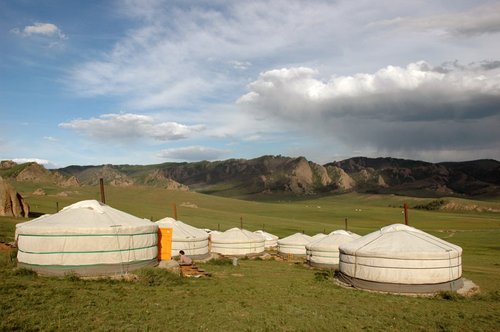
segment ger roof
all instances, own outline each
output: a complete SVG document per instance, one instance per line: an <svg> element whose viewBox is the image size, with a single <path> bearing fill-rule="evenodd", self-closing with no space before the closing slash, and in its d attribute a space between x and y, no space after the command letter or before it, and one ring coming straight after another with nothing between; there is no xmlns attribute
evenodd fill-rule
<svg viewBox="0 0 500 332"><path fill-rule="evenodd" d="M278 244L285 245L289 244L294 245L305 245L309 243L312 239L312 237L302 233L296 233L294 234L289 236L282 239L278 240Z"/></svg>
<svg viewBox="0 0 500 332"><path fill-rule="evenodd" d="M161 228L172 228L173 230L172 235L172 239L175 241L186 239L208 239L209 234L202 230L187 224L181 221L168 217L166 217L156 222L157 226Z"/></svg>
<svg viewBox="0 0 500 332"><path fill-rule="evenodd" d="M153 231L157 230L157 226L153 223L145 219L142 219L99 202L95 200L84 200L66 207L57 213L50 215L45 215L25 223L16 224L16 234L80 234L84 233L89 234L119 234L126 233L131 229L140 229L144 231Z"/></svg>
<svg viewBox="0 0 500 332"><path fill-rule="evenodd" d="M272 234L264 231L262 230L258 230L253 233L258 234L264 237L266 241L278 240L278 236Z"/></svg>
<svg viewBox="0 0 500 332"><path fill-rule="evenodd" d="M263 236L249 231L244 229L237 228L233 228L224 232L217 234L212 233L211 238L212 242L221 243L239 243L260 242L264 242L265 240Z"/></svg>
<svg viewBox="0 0 500 332"><path fill-rule="evenodd" d="M310 250L327 251L333 250L334 251L338 251L338 246L344 243L349 242L361 237L360 235L343 230L337 230L330 233L326 236L317 240L311 242L305 247Z"/></svg>
<svg viewBox="0 0 500 332"><path fill-rule="evenodd" d="M413 258L418 259L445 259L460 256L462 252L462 248L415 228L401 224L393 224L380 229L355 240L341 245L339 249L345 254L361 256L409 259Z"/></svg>

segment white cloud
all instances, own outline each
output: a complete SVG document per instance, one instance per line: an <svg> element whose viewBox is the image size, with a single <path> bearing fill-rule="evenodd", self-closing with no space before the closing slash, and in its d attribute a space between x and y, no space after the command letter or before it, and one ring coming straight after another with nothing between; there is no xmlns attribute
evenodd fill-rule
<svg viewBox="0 0 500 332"><path fill-rule="evenodd" d="M241 70L245 70L249 68L251 65L251 63L247 61L243 61L231 60L233 61L229 61L229 64L234 67L233 68Z"/></svg>
<svg viewBox="0 0 500 332"><path fill-rule="evenodd" d="M492 34L500 32L500 3L494 2L478 6L462 12L440 15L434 15L423 17L399 17L392 19L379 21L371 24L372 27L381 26L396 26L404 28L428 31L435 31L439 33L463 36L470 36L484 34Z"/></svg>
<svg viewBox="0 0 500 332"><path fill-rule="evenodd" d="M189 146L187 147L175 148L167 149L163 150L158 153L157 157L165 159L169 159L189 161L212 160L216 160L226 155L231 152L227 150L201 146Z"/></svg>
<svg viewBox="0 0 500 332"><path fill-rule="evenodd" d="M208 2L200 2L186 6L166 1L126 1L119 11L140 23L138 28L128 31L127 36L119 41L100 59L81 64L71 70L69 80L75 92L85 96L110 95L124 96L127 106L137 109L147 109L191 105L209 98L213 100L233 89L241 90L246 78L236 76L238 72L252 68L255 59L259 59L261 64L286 54L309 60L305 50L321 52L325 47L322 38L331 37L335 29L329 22L337 16L335 5L324 2L317 2L312 5L302 1L281 1L261 1L226 3L222 6ZM337 48L332 44L328 48ZM291 51L290 44L295 45Z"/></svg>
<svg viewBox="0 0 500 332"><path fill-rule="evenodd" d="M57 138L50 136L44 136L43 139L48 141L51 142L57 142L58 140Z"/></svg>
<svg viewBox="0 0 500 332"><path fill-rule="evenodd" d="M371 117L390 116L396 119L429 118L466 117L480 117L498 112L495 107L477 110L466 102L474 102L476 97L490 96L494 98L500 96L500 70L484 70L484 65L455 66L451 67L447 65L434 68L423 60L404 67L388 66L379 70L373 74L361 73L350 76L333 77L327 81L318 78L319 73L313 69L301 67L272 70L260 74L259 79L249 84L248 87L251 91L238 99L237 103L259 109L268 115L273 114L286 118L300 117L316 113L336 116ZM416 110L410 105L416 103L426 107ZM440 106L440 110L436 109L432 110L434 106ZM430 100L422 97L435 98ZM443 108L447 103L450 107ZM429 111L433 114L423 114Z"/></svg>
<svg viewBox="0 0 500 332"><path fill-rule="evenodd" d="M11 30L14 33L29 37L33 35L39 35L47 37L56 37L60 39L67 39L67 36L63 33L61 29L54 24L49 23L36 22L32 25L25 26L22 30L18 28L15 28Z"/></svg>
<svg viewBox="0 0 500 332"><path fill-rule="evenodd" d="M416 137L420 132L429 133L440 150L442 144L452 150L446 141L459 127L460 120L468 123L460 129L465 137L474 120L494 117L495 96L489 92L498 88L493 71L481 72L480 66L462 69L451 65L432 68L429 64L413 62L421 58L433 63L457 57L465 63L479 59L495 58L498 54L496 10L468 2L401 2L389 0L375 3L369 0L351 1L306 1L290 0L233 2L205 1L185 2L153 0L125 0L115 7L131 26L121 38L106 49L93 50L81 57L90 59L71 68L67 82L77 94L111 100L133 113L151 110L168 113L177 119L181 108L183 123L203 123L208 127L203 133L207 139L223 140L235 144L251 140L257 145L278 132L282 136L289 133L315 136L320 142L333 140L345 143L342 152L367 145L374 149L405 148L411 145L411 140L392 140L387 133L400 128L407 137L426 144L426 150L433 141ZM446 119L452 121L444 129L427 125L432 121L442 121ZM79 130L95 137L107 138L106 134L85 128ZM131 137L152 137L137 129L130 129ZM247 112L235 111L233 103L239 96L239 106L245 105ZM243 96L244 86L253 80L247 95ZM494 140L495 135L487 131L489 136ZM124 132L117 137L128 137ZM264 74L257 79L259 70ZM474 139L467 138L468 145Z"/></svg>
<svg viewBox="0 0 500 332"><path fill-rule="evenodd" d="M13 158L11 160L19 164L31 162L35 162L38 164L42 165L47 168L50 169L56 168L59 166L54 163L50 161L45 159L33 158Z"/></svg>
<svg viewBox="0 0 500 332"><path fill-rule="evenodd" d="M105 114L98 117L100 118L80 119L76 119L69 122L59 124L61 128L73 129L97 140L107 140L128 141L143 138L151 138L162 141L185 139L200 131L204 130L204 125L185 125L174 122L160 122L151 116L127 113L123 114Z"/></svg>
<svg viewBox="0 0 500 332"><path fill-rule="evenodd" d="M463 149L474 150L481 146L484 150L500 145L500 107L500 70L495 61L472 64L466 66L450 63L435 67L422 61L404 67L388 66L373 73L362 73L350 76L335 76L327 80L320 80L318 71L308 68L288 68L268 71L261 74L258 79L248 85L250 92L240 97L237 102L248 112L264 119L292 124L313 136L334 138L353 148L369 147L373 150L394 152L431 150L435 151Z"/></svg>

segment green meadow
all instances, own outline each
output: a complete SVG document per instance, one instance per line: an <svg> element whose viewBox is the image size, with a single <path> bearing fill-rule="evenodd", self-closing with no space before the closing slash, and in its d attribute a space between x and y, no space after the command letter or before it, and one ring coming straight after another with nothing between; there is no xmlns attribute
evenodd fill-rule
<svg viewBox="0 0 500 332"><path fill-rule="evenodd" d="M411 225L463 247L463 275L481 287L481 293L467 299L447 292L433 297L413 297L374 293L342 288L333 283L332 272L312 269L297 262L242 260L235 266L224 261L204 263L203 267L213 275L209 278L182 279L158 269L145 269L137 272L138 280L84 280L72 275L62 278L42 277L25 270L16 270L14 253L0 252L0 330L108 330L255 331L330 331L338 330L361 331L500 331L500 212L500 199L475 200L443 198L454 203L455 209L446 211L409 210L409 221ZM143 218L156 220L173 215L173 204L177 207L178 219L197 227L224 230L241 225L250 230L264 229L281 237L300 232L312 235L344 228L346 217L348 229L361 235L369 233L389 224L404 223L403 205L406 201L410 207L426 204L434 200L387 195L348 194L337 196L294 198L287 196L263 195L250 200L233 199L195 193L172 191L148 187L106 187L106 203L113 207ZM50 213L83 199L99 199L99 188L88 187L70 188L61 196L61 188L44 186L47 196L30 195L39 185L26 183L15 186L27 199L34 214ZM0 218L0 241L14 241L15 224L28 219Z"/></svg>

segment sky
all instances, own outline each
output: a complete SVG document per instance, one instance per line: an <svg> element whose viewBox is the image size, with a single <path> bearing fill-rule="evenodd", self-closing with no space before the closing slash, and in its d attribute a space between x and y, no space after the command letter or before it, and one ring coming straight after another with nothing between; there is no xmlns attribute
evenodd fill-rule
<svg viewBox="0 0 500 332"><path fill-rule="evenodd" d="M394 1L390 0L324 1L122 0L118 1L0 0L0 160L36 161L52 168L71 165L138 164L242 158L249 159L265 155L302 156L321 164L357 156L406 158L432 162L473 160L487 158L500 160L500 1Z"/></svg>

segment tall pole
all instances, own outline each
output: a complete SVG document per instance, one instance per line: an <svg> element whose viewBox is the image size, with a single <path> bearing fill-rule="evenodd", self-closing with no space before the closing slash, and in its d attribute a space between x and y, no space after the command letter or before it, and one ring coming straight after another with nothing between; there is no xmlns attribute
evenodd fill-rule
<svg viewBox="0 0 500 332"><path fill-rule="evenodd" d="M104 204L106 204L105 198L104 185L103 178L100 178L100 186L101 202Z"/></svg>
<svg viewBox="0 0 500 332"><path fill-rule="evenodd" d="M243 229L243 219L241 215L240 218L240 229Z"/></svg>
<svg viewBox="0 0 500 332"><path fill-rule="evenodd" d="M348 219L346 216L345 221L345 229L347 232L348 228Z"/></svg>
<svg viewBox="0 0 500 332"><path fill-rule="evenodd" d="M408 225L408 204L406 203L404 203L404 211L405 225Z"/></svg>
<svg viewBox="0 0 500 332"><path fill-rule="evenodd" d="M56 212L59 212L59 204L60 203L56 202Z"/></svg>
<svg viewBox="0 0 500 332"><path fill-rule="evenodd" d="M173 210L174 219L177 220L178 220L177 209L175 202L172 206Z"/></svg>

